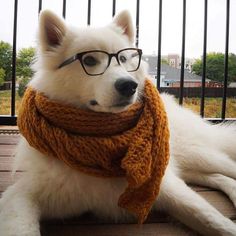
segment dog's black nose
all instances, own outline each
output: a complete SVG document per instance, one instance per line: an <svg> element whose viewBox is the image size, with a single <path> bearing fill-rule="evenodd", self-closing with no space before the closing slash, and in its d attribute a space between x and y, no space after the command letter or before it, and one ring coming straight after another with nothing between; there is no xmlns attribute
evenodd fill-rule
<svg viewBox="0 0 236 236"><path fill-rule="evenodd" d="M122 95L126 97L129 97L133 95L136 91L136 89L138 85L136 82L128 78L121 78L116 81L114 87L115 85L116 90Z"/></svg>

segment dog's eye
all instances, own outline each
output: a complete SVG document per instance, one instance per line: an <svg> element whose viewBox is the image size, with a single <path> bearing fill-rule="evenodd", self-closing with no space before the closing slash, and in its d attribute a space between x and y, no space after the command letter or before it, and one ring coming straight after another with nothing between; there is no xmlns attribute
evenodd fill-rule
<svg viewBox="0 0 236 236"><path fill-rule="evenodd" d="M119 58L119 59L121 63L125 63L127 60L125 56L123 55L122 54Z"/></svg>
<svg viewBox="0 0 236 236"><path fill-rule="evenodd" d="M91 66L90 67L97 65L98 61L96 60L97 59L92 56L87 56L83 59L83 63L87 66Z"/></svg>

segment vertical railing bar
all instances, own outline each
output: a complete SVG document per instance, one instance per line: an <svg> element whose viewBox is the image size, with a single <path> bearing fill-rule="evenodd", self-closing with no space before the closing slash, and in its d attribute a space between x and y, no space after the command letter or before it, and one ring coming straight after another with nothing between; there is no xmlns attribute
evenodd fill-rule
<svg viewBox="0 0 236 236"><path fill-rule="evenodd" d="M183 96L184 80L185 63L185 44L186 28L186 0L183 0L183 15L182 32L182 48L181 59L181 63L180 80L180 87L179 100L179 104L182 105L183 103Z"/></svg>
<svg viewBox="0 0 236 236"><path fill-rule="evenodd" d="M201 117L204 117L204 113L205 97L205 91L206 73L206 66L207 48L207 26L208 8L208 0L205 0L204 3L204 28L203 45L203 50L202 67L202 79L201 96L200 113Z"/></svg>
<svg viewBox="0 0 236 236"><path fill-rule="evenodd" d="M17 16L18 4L18 0L15 0L14 7L14 17L13 34L13 43L12 60L12 78L11 95L11 116L15 116L15 94L16 88L15 90L16 80L16 51L17 33Z"/></svg>
<svg viewBox="0 0 236 236"><path fill-rule="evenodd" d="M136 40L135 44L137 48L139 44L139 20L140 6L140 0L137 0L136 3Z"/></svg>
<svg viewBox="0 0 236 236"><path fill-rule="evenodd" d="M64 20L66 17L66 0L63 0L63 4L62 13Z"/></svg>
<svg viewBox="0 0 236 236"><path fill-rule="evenodd" d="M113 0L112 7L112 16L113 18L116 13L116 0Z"/></svg>
<svg viewBox="0 0 236 236"><path fill-rule="evenodd" d="M230 10L230 0L226 0L226 35L225 48L224 65L224 82L223 93L222 108L222 112L221 117L224 121L225 118L226 108L227 90L228 74L228 58L229 40L229 28Z"/></svg>
<svg viewBox="0 0 236 236"><path fill-rule="evenodd" d="M158 50L157 67L157 88L160 89L161 73L161 47L162 31L162 0L159 0L159 13L158 30Z"/></svg>
<svg viewBox="0 0 236 236"><path fill-rule="evenodd" d="M88 5L87 18L87 25L90 25L91 23L91 0L88 0Z"/></svg>
<svg viewBox="0 0 236 236"><path fill-rule="evenodd" d="M42 8L42 0L39 0L38 14L41 12Z"/></svg>

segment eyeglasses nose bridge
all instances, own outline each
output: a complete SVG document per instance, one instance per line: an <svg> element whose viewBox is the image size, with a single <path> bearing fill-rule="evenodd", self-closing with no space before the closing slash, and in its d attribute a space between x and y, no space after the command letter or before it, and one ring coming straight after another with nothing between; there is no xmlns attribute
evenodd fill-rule
<svg viewBox="0 0 236 236"><path fill-rule="evenodd" d="M109 54L109 65L110 65L112 58L115 57L118 64L119 66L120 64L118 57L118 53L111 53L113 54Z"/></svg>

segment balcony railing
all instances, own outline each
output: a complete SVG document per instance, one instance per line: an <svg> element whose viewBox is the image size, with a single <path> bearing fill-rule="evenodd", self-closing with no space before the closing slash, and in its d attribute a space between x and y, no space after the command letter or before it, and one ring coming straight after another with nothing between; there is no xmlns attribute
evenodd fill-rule
<svg viewBox="0 0 236 236"><path fill-rule="evenodd" d="M14 7L13 36L13 40L12 69L12 73L11 100L11 110L10 115L4 115L0 116L0 125L15 125L17 120L16 111L16 103L15 99L16 93L16 60L17 32L18 8L18 0L14 0ZM229 36L230 14L230 0L225 0L225 7L226 15L225 22L226 28L225 32L224 75L222 103L221 116L217 121L221 121L230 120L225 118L226 116L227 87L228 81L228 67L229 45ZM202 49L202 58L203 62L202 75L201 97L200 110L200 115L204 118L205 98L206 64L207 50L208 16L208 0L202 0L204 3L204 17ZM184 92L184 67L185 63L186 25L186 0L182 0L182 41L180 79L180 86L178 91L179 103L181 106L183 104ZM163 9L162 5L163 1L159 0L159 8L157 9L158 17L158 22L156 22L158 29L157 55L157 59L156 63L157 67L156 84L158 89L163 90L160 88L161 74L161 67L162 45L162 15ZM136 27L136 45L138 48L139 42L139 33L140 5L140 0L136 0L136 19L135 23ZM87 25L91 25L91 7L94 1L90 0L87 0ZM67 2L69 5L69 1L63 0L62 3L62 15L65 19L66 17ZM111 16L114 16L116 12L116 0L111 0L112 2ZM43 0L38 0L38 13L40 13L43 4ZM148 4L148 1L145 2ZM236 120L234 117L233 120Z"/></svg>

